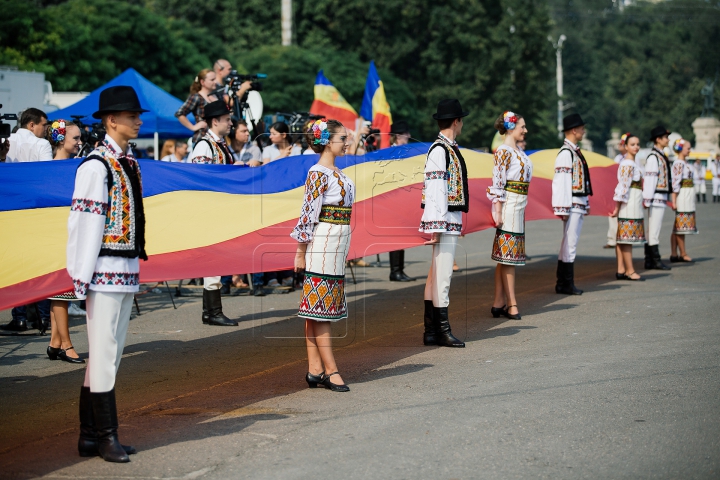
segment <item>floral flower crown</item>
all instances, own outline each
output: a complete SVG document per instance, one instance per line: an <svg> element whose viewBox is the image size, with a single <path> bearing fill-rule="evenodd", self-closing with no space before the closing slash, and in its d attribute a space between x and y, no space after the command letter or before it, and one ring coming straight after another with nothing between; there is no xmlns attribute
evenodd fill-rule
<svg viewBox="0 0 720 480"><path fill-rule="evenodd" d="M625 145L627 141L628 138L632 136L633 135L629 132L627 132L620 137L620 145Z"/></svg>
<svg viewBox="0 0 720 480"><path fill-rule="evenodd" d="M503 114L503 118L504 126L506 130L512 130L516 128L516 124L518 120L516 114L510 111L508 111Z"/></svg>
<svg viewBox="0 0 720 480"><path fill-rule="evenodd" d="M324 146L329 144L330 137L331 135L327 124L326 119L319 119L312 123L308 133L312 132L314 137L313 145L322 145Z"/></svg>
<svg viewBox="0 0 720 480"><path fill-rule="evenodd" d="M684 139L680 138L676 140L675 141L672 148L676 153L680 153L682 150L686 142Z"/></svg>
<svg viewBox="0 0 720 480"><path fill-rule="evenodd" d="M66 121L62 119L54 121L51 125L50 137L55 144L61 142L65 139L66 131Z"/></svg>

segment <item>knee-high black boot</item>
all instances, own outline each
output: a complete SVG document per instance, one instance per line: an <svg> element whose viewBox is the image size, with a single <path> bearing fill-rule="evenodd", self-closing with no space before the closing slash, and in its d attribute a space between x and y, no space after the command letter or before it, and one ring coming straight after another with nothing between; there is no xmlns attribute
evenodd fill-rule
<svg viewBox="0 0 720 480"><path fill-rule="evenodd" d="M560 294L565 288L565 271L564 262L558 259L558 263L556 273L556 288L555 286L556 293Z"/></svg>
<svg viewBox="0 0 720 480"><path fill-rule="evenodd" d="M466 344L453 336L449 323L448 307L433 307L433 319L437 333L437 345L447 347L464 348Z"/></svg>
<svg viewBox="0 0 720 480"><path fill-rule="evenodd" d="M645 259L644 266L646 270L650 270L654 268L653 254L652 251L651 247L647 243L644 245L644 249Z"/></svg>
<svg viewBox="0 0 720 480"><path fill-rule="evenodd" d="M105 461L119 463L125 463L130 461L129 457L118 440L118 427L117 410L115 398L115 393L114 389L108 392L98 393L90 393L98 445L98 453Z"/></svg>
<svg viewBox="0 0 720 480"><path fill-rule="evenodd" d="M425 346L437 345L437 334L436 327L434 321L433 307L432 300L424 300L424 333L423 342Z"/></svg>
<svg viewBox="0 0 720 480"><path fill-rule="evenodd" d="M203 294L202 315L202 323L204 324L208 324L209 322L210 314L209 316L208 301L208 294L207 296L208 291L204 289L203 290Z"/></svg>
<svg viewBox="0 0 720 480"><path fill-rule="evenodd" d="M702 203L707 203L706 197L706 193L703 193L702 196Z"/></svg>
<svg viewBox="0 0 720 480"><path fill-rule="evenodd" d="M405 282L415 280L407 276L403 271L404 267L404 250L398 250L389 252L391 272L390 271L389 281L394 281Z"/></svg>
<svg viewBox="0 0 720 480"><path fill-rule="evenodd" d="M578 289L574 285L574 263L560 262L559 260L557 273L558 279L556 286L556 293L570 295L582 295L583 291Z"/></svg>
<svg viewBox="0 0 720 480"><path fill-rule="evenodd" d="M95 425L91 395L89 387L81 387L81 391L79 403L80 433L78 444L78 450L81 457L91 457L99 455L97 434L95 430ZM120 445L126 454L136 454L136 449L131 446Z"/></svg>
<svg viewBox="0 0 720 480"><path fill-rule="evenodd" d="M661 255L659 251L659 245L651 245L652 259L653 269L662 270L671 270L671 267L666 265L662 262Z"/></svg>
<svg viewBox="0 0 720 480"><path fill-rule="evenodd" d="M221 293L220 290L203 290L207 295L207 308L209 317L207 323L211 325L220 326L238 326L237 322L230 319L223 314L222 307Z"/></svg>

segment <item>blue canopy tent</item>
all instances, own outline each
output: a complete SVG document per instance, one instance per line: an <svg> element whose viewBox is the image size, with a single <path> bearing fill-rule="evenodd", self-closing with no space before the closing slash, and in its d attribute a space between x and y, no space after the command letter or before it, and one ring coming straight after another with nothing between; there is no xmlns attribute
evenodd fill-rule
<svg viewBox="0 0 720 480"><path fill-rule="evenodd" d="M83 115L82 122L90 124L98 121L91 116L98 108L100 92L109 87L123 85L133 87L137 93L142 107L151 111L142 114L141 118L143 122L139 132L139 138L155 138L155 155L158 156L158 136L181 138L192 136L193 132L182 125L174 115L183 102L165 91L142 76L136 70L129 68L103 86L95 90L82 100L66 108L52 112L48 114L49 120L54 120L59 118L70 119L72 115ZM187 117L194 122L192 114Z"/></svg>

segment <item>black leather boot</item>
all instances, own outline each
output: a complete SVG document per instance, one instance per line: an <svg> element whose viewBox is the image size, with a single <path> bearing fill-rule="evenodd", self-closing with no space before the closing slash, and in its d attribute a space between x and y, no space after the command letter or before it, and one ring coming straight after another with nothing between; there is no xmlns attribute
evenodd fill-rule
<svg viewBox="0 0 720 480"><path fill-rule="evenodd" d="M666 265L662 262L661 256L659 250L659 245L651 245L652 259L653 269L662 270L671 270L671 267Z"/></svg>
<svg viewBox="0 0 720 480"><path fill-rule="evenodd" d="M700 201L700 195L698 192L696 195L696 202L699 203Z"/></svg>
<svg viewBox="0 0 720 480"><path fill-rule="evenodd" d="M395 251L389 252L390 260L390 265L391 271L389 277L390 281L398 281L403 282L414 281L415 279L408 276L403 272L404 266L404 250Z"/></svg>
<svg viewBox="0 0 720 480"><path fill-rule="evenodd" d="M644 266L646 270L650 270L654 268L653 256L651 247L646 243L644 246L644 250L645 258Z"/></svg>
<svg viewBox="0 0 720 480"><path fill-rule="evenodd" d="M78 450L81 457L92 457L99 456L97 434L95 431L95 426L91 396L89 387L81 387L81 391L79 403L80 431L80 436L78 442ZM134 447L121 445L122 449L128 454L135 454L136 450Z"/></svg>
<svg viewBox="0 0 720 480"><path fill-rule="evenodd" d="M208 324L209 322L210 317L208 303L208 291L204 289L203 290L203 294L202 317L202 323L204 324Z"/></svg>
<svg viewBox="0 0 720 480"><path fill-rule="evenodd" d="M582 295L584 291L575 287L574 282L574 263L565 263L566 273L566 279L565 283L568 288L568 294L575 295Z"/></svg>
<svg viewBox="0 0 720 480"><path fill-rule="evenodd" d="M448 307L433 307L433 320L436 330L436 345L441 346L459 348L464 348L466 344L452 335L451 329L449 324Z"/></svg>
<svg viewBox="0 0 720 480"><path fill-rule="evenodd" d="M558 259L558 264L556 272L556 284L555 291L559 294L564 293L565 288L565 276L566 278L565 269L565 263Z"/></svg>
<svg viewBox="0 0 720 480"><path fill-rule="evenodd" d="M425 309L424 314L424 333L423 342L425 346L437 345L437 336L436 327L434 322L433 307L432 300L424 300L424 305Z"/></svg>
<svg viewBox="0 0 720 480"><path fill-rule="evenodd" d="M8 323L1 326L0 329L8 331L24 331L28 330L27 321L26 319L13 319Z"/></svg>
<svg viewBox="0 0 720 480"><path fill-rule="evenodd" d="M702 203L707 203L706 197L706 193L703 193L702 196Z"/></svg>
<svg viewBox="0 0 720 480"><path fill-rule="evenodd" d="M230 319L223 314L222 307L221 293L220 290L205 290L207 297L207 305L209 318L207 323L210 325L221 326L237 326L238 323Z"/></svg>
<svg viewBox="0 0 720 480"><path fill-rule="evenodd" d="M115 399L115 393L114 389L108 392L98 393L90 393L98 445L98 453L105 461L119 463L126 463L130 461L129 457L118 440L118 428L117 409Z"/></svg>

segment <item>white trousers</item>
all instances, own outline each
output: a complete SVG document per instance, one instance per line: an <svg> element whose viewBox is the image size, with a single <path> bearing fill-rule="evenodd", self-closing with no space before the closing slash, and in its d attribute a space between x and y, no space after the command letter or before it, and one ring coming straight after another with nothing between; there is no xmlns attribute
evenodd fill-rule
<svg viewBox="0 0 720 480"><path fill-rule="evenodd" d="M697 194L705 194L706 192L706 183L705 179L700 179L695 183L694 184L694 193Z"/></svg>
<svg viewBox="0 0 720 480"><path fill-rule="evenodd" d="M204 284L204 289L210 291L215 290L219 290L221 287L221 276L216 276L212 277L204 277L203 286Z"/></svg>
<svg viewBox="0 0 720 480"><path fill-rule="evenodd" d="M651 205L648 209L648 217L647 240L649 246L659 245L662 222L665 210L665 206L655 206Z"/></svg>
<svg viewBox="0 0 720 480"><path fill-rule="evenodd" d="M459 235L453 235L444 233L440 235L440 243L432 246L432 261L429 279L432 298L433 306L440 308L449 306L449 292L453 270L455 251Z"/></svg>
<svg viewBox="0 0 720 480"><path fill-rule="evenodd" d="M618 224L618 217L608 217L609 224L609 228L607 234L607 245L615 246L616 244Z"/></svg>
<svg viewBox="0 0 720 480"><path fill-rule="evenodd" d="M87 295L86 303L87 309L87 329L89 345L89 357L85 377L84 386L89 387L91 392L96 393L108 392L114 388L116 376L125 344L131 311L133 303L134 293L124 293L98 292L90 290Z"/></svg>
<svg viewBox="0 0 720 480"><path fill-rule="evenodd" d="M712 184L713 196L717 196L720 195L720 178L714 177L712 180Z"/></svg>
<svg viewBox="0 0 720 480"><path fill-rule="evenodd" d="M558 259L565 263L573 263L575 259L576 255L577 246L582 227L584 216L582 213L572 212L563 221L563 238Z"/></svg>

